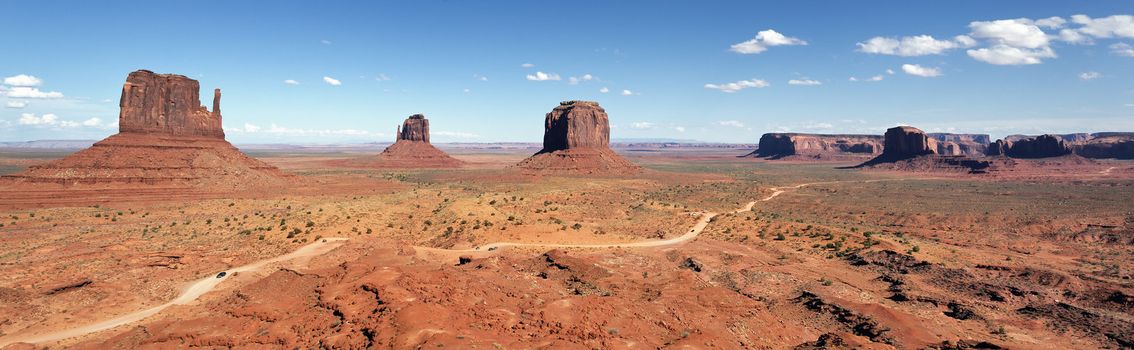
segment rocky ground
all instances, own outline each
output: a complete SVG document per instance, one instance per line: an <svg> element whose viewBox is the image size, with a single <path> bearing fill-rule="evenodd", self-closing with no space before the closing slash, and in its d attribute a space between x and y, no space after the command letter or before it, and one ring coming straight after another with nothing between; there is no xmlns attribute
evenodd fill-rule
<svg viewBox="0 0 1134 350"><path fill-rule="evenodd" d="M143 321L64 341L12 347L141 348L227 347L310 348L652 349L664 348L780 349L785 348L963 349L968 348L1114 348L1134 346L1133 208L1127 202L1134 194L1134 163L1108 162L1097 172L1046 178L967 177L840 169L831 164L794 164L735 158L737 150L678 152L619 151L645 170L636 176L575 177L531 176L503 169L531 152L518 151L452 153L469 165L465 169L388 171L327 168L328 161L360 156L354 154L256 155L324 191L300 188L225 197L187 196L174 201L65 199L47 207L11 203L0 210L0 341L88 324L170 301L190 282L232 267L277 256L326 237L350 238L338 249L300 261L279 262L259 272L236 275L191 304L174 306ZM476 248L495 242L598 244L670 239L685 234L703 212L721 212L690 242L650 248L582 248L505 247L490 251ZM771 194L774 187L802 184L746 212L726 213Z"/></svg>

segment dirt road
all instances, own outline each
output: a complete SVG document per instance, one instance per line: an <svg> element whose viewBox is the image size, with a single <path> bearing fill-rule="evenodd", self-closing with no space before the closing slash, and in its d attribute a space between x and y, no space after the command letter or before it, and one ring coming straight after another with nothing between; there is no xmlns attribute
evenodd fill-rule
<svg viewBox="0 0 1134 350"><path fill-rule="evenodd" d="M258 271L272 264L302 258L308 258L324 254L341 245L347 238L327 238L302 247L290 253L283 255L226 270L227 276L218 279L215 275L207 276L187 286L179 296L164 304L80 327L37 334L16 334L0 338L0 348L17 342L36 343L61 340L97 332L136 322L156 314L173 305L182 305L190 303L213 289L236 273L243 272L247 273Z"/></svg>

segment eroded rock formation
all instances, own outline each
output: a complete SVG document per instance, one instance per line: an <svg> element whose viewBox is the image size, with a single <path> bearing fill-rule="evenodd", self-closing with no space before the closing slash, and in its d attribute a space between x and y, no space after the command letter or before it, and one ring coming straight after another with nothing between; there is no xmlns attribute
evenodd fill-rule
<svg viewBox="0 0 1134 350"><path fill-rule="evenodd" d="M879 158L890 160L901 160L923 155L936 154L936 141L928 137L926 133L917 128L908 126L900 126L888 129L884 135L884 149Z"/></svg>
<svg viewBox="0 0 1134 350"><path fill-rule="evenodd" d="M765 158L778 159L793 156L797 156L805 158L837 158L841 156L867 156L876 155L883 150L883 137L876 135L833 135L786 133L765 133L760 139L758 148L752 155Z"/></svg>
<svg viewBox="0 0 1134 350"><path fill-rule="evenodd" d="M1071 154L1072 150L1070 146L1059 137L1054 135L1042 135L1036 137L1012 140L1008 140L1004 139L998 140L990 145L987 154L995 156L1002 155L1014 158L1042 158L1062 156Z"/></svg>
<svg viewBox="0 0 1134 350"><path fill-rule="evenodd" d="M61 159L44 164L30 167L23 172L8 176L4 180L25 183L51 183L63 185L90 185L133 184L188 186L222 191L271 184L289 177L274 167L243 154L224 139L220 111L220 89L214 90L213 111L209 111L199 103L199 82L180 75L168 74L156 74L147 70L139 70L129 74L122 90L119 132L83 150Z"/></svg>
<svg viewBox="0 0 1134 350"><path fill-rule="evenodd" d="M588 101L565 101L546 114L543 147L539 152L517 164L516 167L529 171L540 172L597 174L626 174L639 172L640 168L609 149L610 130L608 117L605 110L596 102Z"/></svg>
<svg viewBox="0 0 1134 350"><path fill-rule="evenodd" d="M984 155L990 143L990 136L986 134L963 134L941 133L929 133L928 136L937 142L936 153L941 155L964 156L977 156Z"/></svg>
<svg viewBox="0 0 1134 350"><path fill-rule="evenodd" d="M404 121L403 125L399 127L397 134L397 140L418 141L429 143L429 122L423 114L415 114L410 116Z"/></svg>
<svg viewBox="0 0 1134 350"><path fill-rule="evenodd" d="M119 132L126 133L160 134L176 136L198 136L224 139L224 134L221 123L220 104L220 89L214 89L213 112L208 111L200 102L199 83L195 80L177 74L156 74L146 69L130 73L123 87L120 102Z"/></svg>

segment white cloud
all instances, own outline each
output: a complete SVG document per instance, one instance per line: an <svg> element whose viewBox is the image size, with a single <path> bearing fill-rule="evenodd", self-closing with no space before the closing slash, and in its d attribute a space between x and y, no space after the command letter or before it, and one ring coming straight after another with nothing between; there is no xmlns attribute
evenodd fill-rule
<svg viewBox="0 0 1134 350"><path fill-rule="evenodd" d="M25 98L48 99L63 98L64 94L55 91L47 92L40 91L38 88L21 86L12 86L6 93L7 96L11 98Z"/></svg>
<svg viewBox="0 0 1134 350"><path fill-rule="evenodd" d="M578 84L580 82L595 80L595 77L590 74L584 74L583 76L579 77L575 77L573 76L568 78L568 83L572 85Z"/></svg>
<svg viewBox="0 0 1134 350"><path fill-rule="evenodd" d="M723 126L728 126L732 127L743 128L745 127L743 123L739 121L735 120L726 120L724 121L718 121L717 124Z"/></svg>
<svg viewBox="0 0 1134 350"><path fill-rule="evenodd" d="M22 113L18 121L18 124L23 125L54 125L58 123L58 117L53 114L45 114L41 116L37 116L31 113Z"/></svg>
<svg viewBox="0 0 1134 350"><path fill-rule="evenodd" d="M392 79L383 73L381 73L375 77L375 80L380 81L388 81Z"/></svg>
<svg viewBox="0 0 1134 350"><path fill-rule="evenodd" d="M467 88L466 88L464 89L463 90L464 93L469 93L471 90Z"/></svg>
<svg viewBox="0 0 1134 350"><path fill-rule="evenodd" d="M731 44L730 51L743 54L757 54L767 50L768 47L776 46L807 45L807 41L792 37L788 37L769 28L768 30L760 31L753 39L732 45Z"/></svg>
<svg viewBox="0 0 1134 350"><path fill-rule="evenodd" d="M1083 26L1077 30L1090 36L1101 38L1123 37L1130 38L1134 38L1134 16L1130 15L1116 15L1100 18L1094 18L1084 15L1075 15L1071 17L1073 22Z"/></svg>
<svg viewBox="0 0 1134 350"><path fill-rule="evenodd" d="M284 79L283 83L289 85L299 85L299 82L295 80L289 79L285 80Z"/></svg>
<svg viewBox="0 0 1134 350"><path fill-rule="evenodd" d="M1004 45L1017 48L1037 49L1049 46L1049 37L1032 20L1025 18L1012 19L989 21L972 21L969 26L972 31L971 36L988 40L995 45Z"/></svg>
<svg viewBox="0 0 1134 350"><path fill-rule="evenodd" d="M27 107L28 103L28 101L20 101L10 100L6 102L6 106L7 108L20 109Z"/></svg>
<svg viewBox="0 0 1134 350"><path fill-rule="evenodd" d="M1078 75L1078 77L1082 80L1086 81L1095 79L1103 77L1102 76L1102 74L1098 72L1092 71L1088 71L1090 72L1085 72Z"/></svg>
<svg viewBox="0 0 1134 350"><path fill-rule="evenodd" d="M897 38L875 37L868 40L864 43L857 43L860 52L872 54L877 54L903 56L922 56L927 55L942 54L949 50L960 48L971 47L976 45L976 41L970 37L964 35L955 37L953 40L939 40L927 35Z"/></svg>
<svg viewBox="0 0 1134 350"><path fill-rule="evenodd" d="M673 129L679 132L680 132L684 133L686 130L686 128L682 126L674 126Z"/></svg>
<svg viewBox="0 0 1134 350"><path fill-rule="evenodd" d="M891 69L886 69L886 71L885 72L890 75L894 75L895 73L895 71Z"/></svg>
<svg viewBox="0 0 1134 350"><path fill-rule="evenodd" d="M561 80L560 75L553 73L545 73L541 71L538 71L534 74L530 74L526 75L526 79L532 81L556 81Z"/></svg>
<svg viewBox="0 0 1134 350"><path fill-rule="evenodd" d="M535 67L535 65L531 63L524 63L520 65L523 68L530 68Z"/></svg>
<svg viewBox="0 0 1134 350"><path fill-rule="evenodd" d="M329 40L325 39L324 39L320 41L320 42L325 45L331 45L333 42Z"/></svg>
<svg viewBox="0 0 1134 350"><path fill-rule="evenodd" d="M286 136L385 136L380 133L373 133L366 130L350 129L314 129L288 128L272 123L269 128L263 130L264 133ZM258 127L256 131L261 131Z"/></svg>
<svg viewBox="0 0 1134 350"><path fill-rule="evenodd" d="M1054 51L1049 47L1043 47L1035 49L1020 48L1002 44L993 46L989 48L983 48L972 50L968 50L966 54L975 59L984 62L997 65L1023 65L1038 64L1042 63L1044 58L1053 58L1057 57Z"/></svg>
<svg viewBox="0 0 1134 350"><path fill-rule="evenodd" d="M600 94L601 93L605 93L604 94L609 92L610 91L607 87L603 87L599 89Z"/></svg>
<svg viewBox="0 0 1134 350"><path fill-rule="evenodd" d="M1074 44L1093 44L1091 38L1081 33L1080 31L1072 29L1063 29L1059 31L1058 39L1062 41Z"/></svg>
<svg viewBox="0 0 1134 350"><path fill-rule="evenodd" d="M249 132L255 132L259 131L262 127L249 123L245 123L244 126L244 131Z"/></svg>
<svg viewBox="0 0 1134 350"><path fill-rule="evenodd" d="M716 89L728 93L732 93L749 88L764 88L770 86L769 82L759 79L752 79L750 80L743 80L735 82L720 84L705 84L703 88L710 89Z"/></svg>
<svg viewBox="0 0 1134 350"><path fill-rule="evenodd" d="M328 76L325 76L321 79L326 83L333 86L340 86L342 82L336 79L335 79Z"/></svg>
<svg viewBox="0 0 1134 350"><path fill-rule="evenodd" d="M1052 29L1062 28L1067 22L1064 18L1058 17L1053 16L1053 17L1035 20L1035 25Z"/></svg>
<svg viewBox="0 0 1134 350"><path fill-rule="evenodd" d="M806 79L793 79L789 80L788 84L790 85L807 86L811 86L822 85L822 82L816 80Z"/></svg>
<svg viewBox="0 0 1134 350"><path fill-rule="evenodd" d="M26 87L39 86L42 84L42 80L34 76L27 75L23 74L13 76L4 78L3 83L7 85L14 86Z"/></svg>
<svg viewBox="0 0 1134 350"><path fill-rule="evenodd" d="M630 127L636 129L650 129L655 128L656 124L648 122L635 122L631 123Z"/></svg>
<svg viewBox="0 0 1134 350"><path fill-rule="evenodd" d="M473 74L473 78L480 81L487 81L489 77L481 75L477 74Z"/></svg>
<svg viewBox="0 0 1134 350"><path fill-rule="evenodd" d="M622 89L621 95L625 96L629 96L634 95L636 94L630 90L628 90L624 89L623 91Z"/></svg>
<svg viewBox="0 0 1134 350"><path fill-rule="evenodd" d="M1117 43L1109 46L1112 53L1119 56L1130 57L1134 57L1134 47L1128 44L1124 43Z"/></svg>
<svg viewBox="0 0 1134 350"><path fill-rule="evenodd" d="M96 117L92 117L92 118L86 120L82 122L82 125L85 126L92 127L96 127L101 125L101 119Z"/></svg>
<svg viewBox="0 0 1134 350"><path fill-rule="evenodd" d="M939 68L927 67L923 67L919 65L913 64L903 64L901 67L904 72L911 75L923 77L936 77L942 75Z"/></svg>
<svg viewBox="0 0 1134 350"><path fill-rule="evenodd" d="M867 78L860 79L856 77L851 76L848 80L852 82L857 82L861 81L868 82L876 82L884 80L884 76L880 75L877 75Z"/></svg>

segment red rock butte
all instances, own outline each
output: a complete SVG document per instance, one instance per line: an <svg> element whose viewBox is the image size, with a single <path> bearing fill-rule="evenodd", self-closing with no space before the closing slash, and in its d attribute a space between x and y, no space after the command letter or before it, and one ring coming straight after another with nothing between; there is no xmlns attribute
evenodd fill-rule
<svg viewBox="0 0 1134 350"><path fill-rule="evenodd" d="M106 138L83 150L61 159L44 164L30 167L26 171L5 177L9 181L68 185L85 184L154 184L195 187L202 186L217 190L238 189L252 184L269 185L280 179L291 177L276 168L242 153L224 139L220 111L220 89L215 89L212 112L200 104L198 81L183 76L172 74L156 74L145 69L130 73L123 87L120 102L119 133Z"/></svg>
<svg viewBox="0 0 1134 350"><path fill-rule="evenodd" d="M385 149L374 162L366 162L362 165L371 165L377 167L406 168L449 168L462 166L463 162L438 149L430 143L429 120L422 114L415 114L408 117L398 129L396 142Z"/></svg>
<svg viewBox="0 0 1134 350"><path fill-rule="evenodd" d="M575 174L632 174L640 172L641 168L618 155L609 146L610 127L607 113L597 102L587 101L565 101L546 114L543 147L539 152L515 165L515 167L532 172L570 173Z"/></svg>

